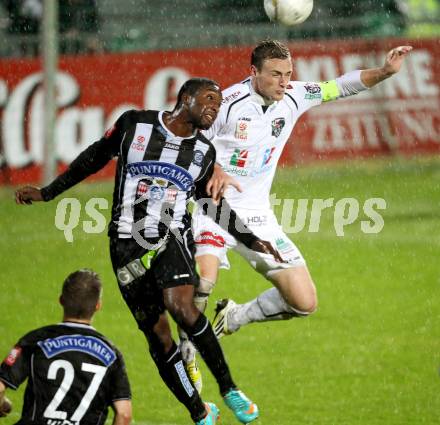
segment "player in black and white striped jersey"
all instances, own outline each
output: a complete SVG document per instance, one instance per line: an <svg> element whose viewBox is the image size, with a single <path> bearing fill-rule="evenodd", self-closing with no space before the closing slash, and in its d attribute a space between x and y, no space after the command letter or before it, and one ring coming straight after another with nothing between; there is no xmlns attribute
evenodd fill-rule
<svg viewBox="0 0 440 425"><path fill-rule="evenodd" d="M198 424L214 424L218 415L218 409L212 403L206 408L187 376L179 349L172 339L165 311L169 311L176 323L189 335L217 380L224 400L241 422L248 423L258 417L258 409L234 384L223 354L207 319L195 306L193 301L194 287L198 285L198 276L195 269L194 248L191 226L191 216L187 208L187 202L191 197L206 198L206 210L218 223L250 249L280 257L270 244L257 238L237 217L224 200L220 200L218 207L213 206L205 189L214 169L215 149L199 130L209 128L217 117L222 98L219 86L212 80L196 78L186 82L179 92L176 107L172 112L160 111L130 111L123 114L101 140L92 145L79 155L66 172L45 188L26 187L16 192L16 201L20 204L43 200L48 201L103 167L114 156L118 157L111 222L109 227L111 259L121 292L141 329L148 339L151 354L164 381L176 396L190 411L192 419Z"/></svg>

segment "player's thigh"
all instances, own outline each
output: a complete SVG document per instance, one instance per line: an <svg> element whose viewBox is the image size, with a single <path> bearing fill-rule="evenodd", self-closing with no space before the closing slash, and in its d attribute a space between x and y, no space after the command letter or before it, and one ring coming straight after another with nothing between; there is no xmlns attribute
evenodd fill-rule
<svg viewBox="0 0 440 425"><path fill-rule="evenodd" d="M271 211L266 211L265 214L261 213L259 217L265 217L261 219L258 225L250 225L251 230L261 239L270 242L275 249L277 249L283 260L282 263L276 261L272 255L254 251L241 244L237 245L236 250L255 270L271 281L271 275L281 271L306 265L305 261L298 247L284 234L275 217ZM247 222L256 222L255 217L244 217ZM251 221L250 218L255 219Z"/></svg>
<svg viewBox="0 0 440 425"><path fill-rule="evenodd" d="M229 269L230 265L227 256L227 252L229 248L236 246L236 240L211 219L205 216L197 215L197 219L193 221L195 243L196 249L196 254L195 254L200 276L212 282L216 282L219 268Z"/></svg>
<svg viewBox="0 0 440 425"><path fill-rule="evenodd" d="M220 260L218 256L211 254L206 254L202 255L196 256L196 260L200 276L214 283L217 281L218 275L218 271L220 267Z"/></svg>
<svg viewBox="0 0 440 425"><path fill-rule="evenodd" d="M317 307L317 297L316 288L306 265L301 265L303 266L292 267L272 273L269 278L272 283L280 292L288 304L297 309L308 313L315 311Z"/></svg>

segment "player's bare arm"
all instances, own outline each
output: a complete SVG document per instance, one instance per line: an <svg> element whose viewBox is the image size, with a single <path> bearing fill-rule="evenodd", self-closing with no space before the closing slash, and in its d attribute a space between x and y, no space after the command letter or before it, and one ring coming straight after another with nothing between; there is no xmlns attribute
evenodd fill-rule
<svg viewBox="0 0 440 425"><path fill-rule="evenodd" d="M412 46L401 46L394 48L387 53L384 65L382 67L363 70L361 72L361 80L364 85L369 88L373 86L390 77L399 71L406 56L412 50Z"/></svg>
<svg viewBox="0 0 440 425"><path fill-rule="evenodd" d="M238 192L242 192L242 189L239 183L231 176L224 172L221 166L217 162L214 166L214 170L213 174L207 184L206 189L207 194L212 197L212 198L216 204L219 202L226 189L230 186L234 187Z"/></svg>
<svg viewBox="0 0 440 425"><path fill-rule="evenodd" d="M132 418L132 405L130 400L118 400L113 402L113 406L112 407L115 412L115 414L112 425L130 425Z"/></svg>

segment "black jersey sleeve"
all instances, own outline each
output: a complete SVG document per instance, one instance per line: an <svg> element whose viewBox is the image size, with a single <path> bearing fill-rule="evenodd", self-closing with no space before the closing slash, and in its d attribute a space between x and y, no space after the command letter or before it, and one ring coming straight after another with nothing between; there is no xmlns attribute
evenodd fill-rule
<svg viewBox="0 0 440 425"><path fill-rule="evenodd" d="M230 206L225 198L221 198L219 204L215 205L211 197L206 192L206 187L209 180L212 176L214 171L215 157L215 151L213 147L214 152L208 165L207 166L206 172L203 178L197 182L194 196L198 203L202 208L205 214L211 217L219 225L236 239L242 243L247 247L251 249L252 243L260 239L244 224L244 223Z"/></svg>
<svg viewBox="0 0 440 425"><path fill-rule="evenodd" d="M116 350L117 355L117 359L111 367L110 372L111 389L110 400L108 401L113 402L119 400L131 400L131 392L125 364L122 354Z"/></svg>
<svg viewBox="0 0 440 425"><path fill-rule="evenodd" d="M68 169L47 186L41 189L41 193L44 201L49 201L73 186L101 169L114 157L118 154L120 145L123 139L125 121L129 118L130 110L121 115L112 128L108 130L102 138L85 149L78 156L70 165Z"/></svg>
<svg viewBox="0 0 440 425"><path fill-rule="evenodd" d="M7 386L13 389L17 389L24 380L29 376L30 366L31 349L29 345L25 343L25 337L23 337L10 351L6 358L3 361L0 367L0 380Z"/></svg>

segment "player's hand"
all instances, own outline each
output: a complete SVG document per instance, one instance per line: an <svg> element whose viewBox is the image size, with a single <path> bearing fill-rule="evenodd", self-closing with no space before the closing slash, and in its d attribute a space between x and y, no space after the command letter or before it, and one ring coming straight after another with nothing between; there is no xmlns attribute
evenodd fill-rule
<svg viewBox="0 0 440 425"><path fill-rule="evenodd" d="M12 410L12 402L5 396L1 399L0 406L0 418L2 417L6 417Z"/></svg>
<svg viewBox="0 0 440 425"><path fill-rule="evenodd" d="M18 189L15 193L15 199L17 204L23 205L27 204L28 205L32 204L33 201L43 201L43 198L41 192L42 191L38 188L33 186L25 186L25 187Z"/></svg>
<svg viewBox="0 0 440 425"><path fill-rule="evenodd" d="M283 263L284 261L277 250L273 248L270 242L259 239L252 243L251 249L257 252L268 254L273 256L277 262Z"/></svg>
<svg viewBox="0 0 440 425"><path fill-rule="evenodd" d="M215 164L213 174L207 184L206 189L207 194L212 198L216 205L220 200L228 186L233 186L237 191L242 192L242 189L238 182L235 179L224 172L220 165Z"/></svg>
<svg viewBox="0 0 440 425"><path fill-rule="evenodd" d="M386 56L385 63L383 67L384 72L388 75L396 74L400 69L402 65L404 59L409 52L413 49L412 46L400 46L392 49Z"/></svg>

